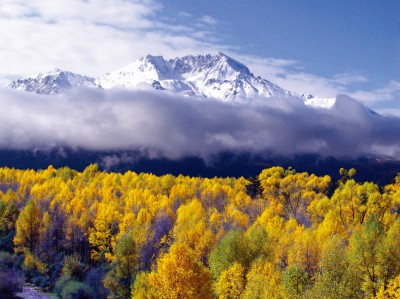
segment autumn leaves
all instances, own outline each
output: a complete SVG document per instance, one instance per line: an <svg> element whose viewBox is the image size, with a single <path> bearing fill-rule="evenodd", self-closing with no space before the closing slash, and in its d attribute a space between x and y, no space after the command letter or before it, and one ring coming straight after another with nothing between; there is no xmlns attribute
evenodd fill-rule
<svg viewBox="0 0 400 299"><path fill-rule="evenodd" d="M400 203L400 176L392 184L382 187L369 182L359 183L353 179L353 171L342 171L342 179L336 183L328 176L319 176L276 167L266 169L250 182L243 178L198 178L167 175L160 177L150 174L127 172L123 174L100 172L96 165L91 165L81 173L67 168L55 169L51 167L43 171L0 169L0 249L17 253L21 260L19 267L31 281L39 281L47 288L61 294L84 292L91 298L251 298L382 298L399 286L400 262L400 222L398 218ZM250 184L256 188L246 188Z"/></svg>

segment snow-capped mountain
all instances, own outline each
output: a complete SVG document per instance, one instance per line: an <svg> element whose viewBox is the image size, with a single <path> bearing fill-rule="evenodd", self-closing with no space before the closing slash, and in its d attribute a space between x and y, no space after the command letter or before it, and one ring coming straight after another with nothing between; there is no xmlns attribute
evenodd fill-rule
<svg viewBox="0 0 400 299"><path fill-rule="evenodd" d="M104 88L120 87L139 88L146 86L151 86L157 89L168 90L203 97L209 97L225 101L252 99L257 96L268 97L275 96L279 97L298 96L297 94L283 89L276 85L260 77L255 77L246 66L222 53L219 53L214 56L210 55L188 56L167 60L160 56L154 56L148 55L121 69L98 78L97 83Z"/></svg>
<svg viewBox="0 0 400 299"><path fill-rule="evenodd" d="M37 76L13 81L9 86L13 88L44 94L62 93L68 89L76 87L100 87L106 89L123 87L133 89L151 89L166 90L192 96L206 98L212 98L223 101L247 101L259 97L279 97L283 98L288 97L300 98L308 105L320 108L330 108L334 103L335 99L325 99L297 93L286 90L271 82L258 76L254 76L245 65L222 53L215 55L201 55L195 56L189 55L184 57L166 60L161 56L148 55L137 60L127 66L113 72L105 74L96 79L65 71L55 70L41 73Z"/></svg>
<svg viewBox="0 0 400 299"><path fill-rule="evenodd" d="M95 82L95 78L84 76L70 72L57 69L43 72L35 76L28 77L23 79L19 79L11 82L9 86L13 88L37 93L42 94L49 94L60 93L64 92L69 89L79 87L97 87Z"/></svg>

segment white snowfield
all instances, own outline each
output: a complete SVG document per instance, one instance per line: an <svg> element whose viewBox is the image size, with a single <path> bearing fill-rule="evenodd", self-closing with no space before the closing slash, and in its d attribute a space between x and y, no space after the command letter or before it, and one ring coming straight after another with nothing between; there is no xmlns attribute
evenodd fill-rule
<svg viewBox="0 0 400 299"><path fill-rule="evenodd" d="M133 62L129 65L113 72L105 74L97 79L57 69L41 73L39 75L13 81L9 86L14 88L42 94L62 93L71 88L84 87L94 87L107 89L116 88L143 89L151 89L166 90L200 98L211 98L227 102L248 102L255 98L267 98L272 97L289 98L297 98L303 101L307 105L319 108L331 108L335 102L335 99L326 99L292 92L284 89L263 78L254 76L246 66L222 53L215 55L202 55L194 56L190 55L180 58L166 60L161 56L155 56L149 55Z"/></svg>

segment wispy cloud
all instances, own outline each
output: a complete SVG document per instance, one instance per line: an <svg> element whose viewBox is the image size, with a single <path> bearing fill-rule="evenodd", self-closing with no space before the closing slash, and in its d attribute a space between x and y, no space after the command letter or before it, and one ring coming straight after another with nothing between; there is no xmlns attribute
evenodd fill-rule
<svg viewBox="0 0 400 299"><path fill-rule="evenodd" d="M199 22L203 23L207 25L215 25L219 22L216 19L208 15L206 15L202 16L199 20Z"/></svg>
<svg viewBox="0 0 400 299"><path fill-rule="evenodd" d="M178 11L178 16L186 18L192 17L192 14L189 13L184 11L180 11L179 13Z"/></svg>
<svg viewBox="0 0 400 299"><path fill-rule="evenodd" d="M400 82L396 81L392 81L387 84L386 85L376 89L368 91L357 91L351 94L353 96L365 102L366 103L371 104L376 102L385 101L389 102L395 100L400 101Z"/></svg>
<svg viewBox="0 0 400 299"><path fill-rule="evenodd" d="M342 74L338 74L334 75L332 79L337 83L339 84L346 85L353 83L356 83L367 82L368 80L369 79L364 76L359 74L347 73L340 73Z"/></svg>

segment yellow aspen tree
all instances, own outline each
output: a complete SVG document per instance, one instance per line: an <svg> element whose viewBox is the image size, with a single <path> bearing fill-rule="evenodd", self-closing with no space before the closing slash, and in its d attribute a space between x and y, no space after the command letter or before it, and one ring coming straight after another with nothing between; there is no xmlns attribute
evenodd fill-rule
<svg viewBox="0 0 400 299"><path fill-rule="evenodd" d="M150 283L149 279L150 273L145 272L141 272L136 275L136 276L132 293L132 299L158 299L157 294L155 289Z"/></svg>
<svg viewBox="0 0 400 299"><path fill-rule="evenodd" d="M189 247L183 244L173 244L168 253L158 259L157 264L157 271L150 274L149 279L150 283L156 290L157 294L157 298L164 299L174 299L179 298L183 299L200 298L206 299L209 298L213 298L212 283L212 277L210 271L201 263L197 261L194 253Z"/></svg>
<svg viewBox="0 0 400 299"><path fill-rule="evenodd" d="M316 274L320 257L321 246L318 242L317 235L315 231L311 229L306 229L300 233L294 236L293 243L288 252L288 266L292 265L297 264L304 270L312 277Z"/></svg>
<svg viewBox="0 0 400 299"><path fill-rule="evenodd" d="M14 238L14 245L16 246L16 250L19 251L29 250L30 252L34 252L34 250L38 244L40 239L40 231L41 221L40 212L36 202L32 200L26 206L21 212L16 222L16 234Z"/></svg>
<svg viewBox="0 0 400 299"><path fill-rule="evenodd" d="M109 260L112 261L112 249L115 245L116 239L118 232L119 227L119 223L121 216L112 205L108 205L100 203L94 223L94 227L90 230L89 237L89 241L92 248L91 257L95 260L99 260L102 255Z"/></svg>
<svg viewBox="0 0 400 299"><path fill-rule="evenodd" d="M393 279L392 280L391 279L386 287L382 286L374 299L399 299L400 297L400 274Z"/></svg>
<svg viewBox="0 0 400 299"><path fill-rule="evenodd" d="M216 284L215 288L219 299L237 299L241 298L241 295L244 290L245 286L245 270L241 264L235 262L231 267L222 272Z"/></svg>
<svg viewBox="0 0 400 299"><path fill-rule="evenodd" d="M264 259L258 259L253 262L249 271L246 276L246 286L242 296L243 299L268 299L277 298L281 299L279 285L280 287L280 275L281 277L280 269L270 262Z"/></svg>
<svg viewBox="0 0 400 299"><path fill-rule="evenodd" d="M196 198L187 204L180 207L177 212L177 220L173 230L173 236L176 240L176 242L184 243L193 249L197 259L204 261L208 255L215 242L215 237L211 230L206 226L206 212L200 202Z"/></svg>

